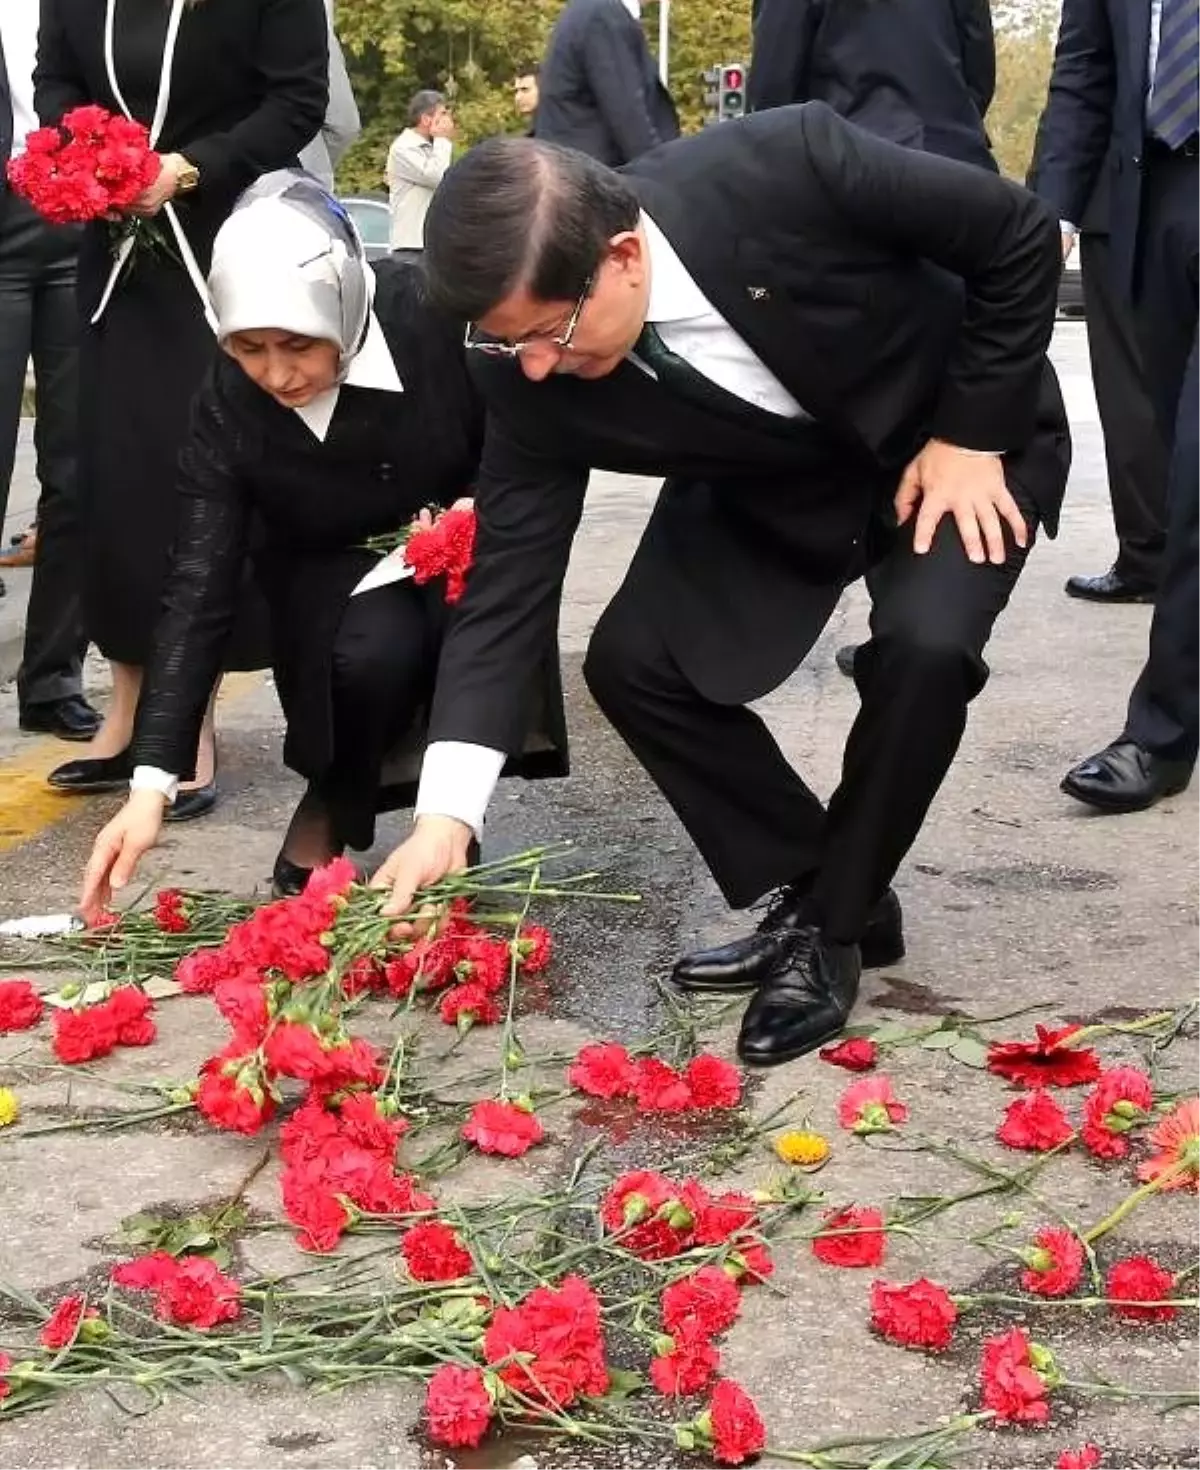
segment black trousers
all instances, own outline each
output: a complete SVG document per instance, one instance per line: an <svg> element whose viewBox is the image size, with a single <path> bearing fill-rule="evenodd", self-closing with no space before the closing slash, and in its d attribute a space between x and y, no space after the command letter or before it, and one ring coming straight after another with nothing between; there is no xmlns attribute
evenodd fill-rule
<svg viewBox="0 0 1200 1470"><path fill-rule="evenodd" d="M78 229L48 225L18 196L0 193L0 525L4 519L11 482L27 367L32 359L36 386L35 452L39 484L37 552L27 611L22 663L18 676L18 698L22 708L80 693L82 660L85 649L80 598L77 494L78 310L75 298Z"/></svg>
<svg viewBox="0 0 1200 1470"><path fill-rule="evenodd" d="M331 811L336 840L362 851L372 846L381 772L389 750L432 696L446 613L436 589L418 589L411 579L381 587L349 599L334 643L331 669L333 724L332 759L327 769L309 783Z"/></svg>
<svg viewBox="0 0 1200 1470"><path fill-rule="evenodd" d="M912 551L912 524L892 535L890 548L867 575L872 604L870 640L858 650L855 676L863 704L846 743L840 784L826 809L788 763L761 719L747 707L722 705L704 698L679 671L634 580L627 580L596 625L583 670L594 698L677 812L731 907L746 907L772 888L794 879L811 880L821 922L832 940L858 940L871 907L882 896L915 838L960 744L969 704L989 676L983 653L995 620L1007 603L1028 554L1011 545L1004 566L974 565L967 559L952 518L944 518L929 554L918 556ZM1009 481L1030 529L1031 545L1037 514Z"/></svg>
<svg viewBox="0 0 1200 1470"><path fill-rule="evenodd" d="M1127 295L1113 279L1110 240L1108 234L1084 232L1079 244L1092 376L1102 429L1113 518L1118 544L1114 570L1129 583L1150 588L1157 587L1165 536L1168 455L1147 388L1133 313Z"/></svg>
<svg viewBox="0 0 1200 1470"><path fill-rule="evenodd" d="M1200 210L1197 199L1198 170L1196 156L1168 156L1148 148L1139 227L1139 269L1134 304L1149 385L1169 452L1166 541L1151 630L1148 659L1130 698L1124 734L1163 758L1195 762L1200 738L1200 547L1197 482L1200 471L1197 389L1197 327L1200 296Z"/></svg>

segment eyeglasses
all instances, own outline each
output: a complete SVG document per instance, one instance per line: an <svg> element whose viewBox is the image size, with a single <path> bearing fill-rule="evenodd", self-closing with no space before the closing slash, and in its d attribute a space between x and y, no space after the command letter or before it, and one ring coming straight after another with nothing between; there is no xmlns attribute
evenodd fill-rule
<svg viewBox="0 0 1200 1470"><path fill-rule="evenodd" d="M512 359L519 358L528 347L544 344L552 346L562 352L570 350L580 316L593 288L595 277L589 275L560 335L534 334L527 339L511 342L486 336L478 337L475 323L468 323L464 335L464 348L478 351L491 356Z"/></svg>

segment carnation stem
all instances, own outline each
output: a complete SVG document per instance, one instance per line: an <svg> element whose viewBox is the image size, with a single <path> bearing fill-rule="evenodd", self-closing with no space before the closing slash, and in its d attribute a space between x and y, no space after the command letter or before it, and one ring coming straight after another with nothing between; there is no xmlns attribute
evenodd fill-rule
<svg viewBox="0 0 1200 1470"><path fill-rule="evenodd" d="M1108 1216L1081 1236L1084 1242L1090 1245L1114 1228L1143 1201L1162 1190L1169 1182L1191 1169L1191 1164L1186 1160L1179 1160L1154 1178L1134 1191Z"/></svg>

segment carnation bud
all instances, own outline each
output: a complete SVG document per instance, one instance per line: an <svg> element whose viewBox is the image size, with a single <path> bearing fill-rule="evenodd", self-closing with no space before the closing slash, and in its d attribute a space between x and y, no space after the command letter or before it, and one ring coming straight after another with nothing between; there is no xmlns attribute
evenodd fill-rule
<svg viewBox="0 0 1200 1470"><path fill-rule="evenodd" d="M769 1186L757 1188L751 1191L750 1197L755 1204L766 1205L786 1202L786 1184L782 1180L774 1179Z"/></svg>
<svg viewBox="0 0 1200 1470"><path fill-rule="evenodd" d="M730 1257L725 1259L721 1264L721 1269L733 1281L740 1281L745 1273L745 1261L735 1253Z"/></svg>
<svg viewBox="0 0 1200 1470"><path fill-rule="evenodd" d="M381 1097L376 1094L376 1106L380 1115L385 1118L392 1118L398 1115L401 1111L400 1105L394 1097Z"/></svg>
<svg viewBox="0 0 1200 1470"><path fill-rule="evenodd" d="M1104 1117L1104 1124L1110 1131L1118 1134L1130 1131L1134 1126L1136 1111L1130 1103L1119 1103ZM1122 1112L1121 1109L1129 1109L1133 1112Z"/></svg>
<svg viewBox="0 0 1200 1470"><path fill-rule="evenodd" d="M662 1212L667 1222L674 1230L685 1230L691 1227L695 1222L695 1216L681 1201L673 1200L666 1203Z"/></svg>
<svg viewBox="0 0 1200 1470"><path fill-rule="evenodd" d="M529 1094L523 1094L511 1100L514 1107L531 1114L535 1111L535 1105L533 1099Z"/></svg>
<svg viewBox="0 0 1200 1470"><path fill-rule="evenodd" d="M666 1334L656 1334L653 1340L653 1347L655 1356L660 1357L668 1356L675 1351L677 1345L673 1336Z"/></svg>
<svg viewBox="0 0 1200 1470"><path fill-rule="evenodd" d="M623 1203L623 1223L626 1227L640 1223L646 1219L650 1212L649 1200L643 1195L637 1192L628 1194Z"/></svg>
<svg viewBox="0 0 1200 1470"><path fill-rule="evenodd" d="M1122 1119L1134 1120L1141 1116L1141 1109L1131 1101L1122 1099L1118 1101L1113 1108L1110 1117L1114 1115Z"/></svg>
<svg viewBox="0 0 1200 1470"><path fill-rule="evenodd" d="M1058 1369L1056 1361L1051 1351L1039 1342L1029 1342L1029 1354L1031 1364L1046 1386L1052 1388L1062 1381L1062 1376Z"/></svg>
<svg viewBox="0 0 1200 1470"><path fill-rule="evenodd" d="M82 994L84 988L82 984L78 982L68 982L61 987L58 993L61 998L65 1000L72 1000Z"/></svg>
<svg viewBox="0 0 1200 1470"><path fill-rule="evenodd" d="M474 1025L476 1019L473 1013L467 1009L459 1012L456 1018L456 1029L459 1035L465 1035L470 1032Z"/></svg>
<svg viewBox="0 0 1200 1470"><path fill-rule="evenodd" d="M183 1105L193 1101L197 1090L197 1084L194 1083L186 1086L181 1086L169 1089L165 1095L167 1101L176 1105Z"/></svg>
<svg viewBox="0 0 1200 1470"><path fill-rule="evenodd" d="M106 1341L110 1335L110 1329L106 1321L100 1318L93 1318L85 1317L80 1324L77 1336L78 1342L94 1344Z"/></svg>
<svg viewBox="0 0 1200 1470"><path fill-rule="evenodd" d="M505 1051L503 1063L506 1070L516 1070L524 1065L525 1057L521 1048L514 1043Z"/></svg>
<svg viewBox="0 0 1200 1470"><path fill-rule="evenodd" d="M493 1253L485 1257L484 1264L486 1269L490 1272L495 1272L502 1271L505 1267L507 1263L502 1257Z"/></svg>
<svg viewBox="0 0 1200 1470"><path fill-rule="evenodd" d="M893 1130L893 1126L886 1107L878 1103L872 1103L865 1107L851 1130L858 1135L864 1135Z"/></svg>
<svg viewBox="0 0 1200 1470"><path fill-rule="evenodd" d="M1023 1222L1023 1216L1018 1212L1010 1212L1002 1218L1001 1224L1004 1229L1012 1229L1019 1228Z"/></svg>
<svg viewBox="0 0 1200 1470"><path fill-rule="evenodd" d="M323 947L327 949L332 949L335 943L335 935L330 931L323 931L318 937L317 942Z"/></svg>
<svg viewBox="0 0 1200 1470"><path fill-rule="evenodd" d="M1023 1252L1023 1258L1031 1270L1041 1273L1049 1271L1054 1263L1054 1258L1050 1251L1040 1247L1035 1247Z"/></svg>

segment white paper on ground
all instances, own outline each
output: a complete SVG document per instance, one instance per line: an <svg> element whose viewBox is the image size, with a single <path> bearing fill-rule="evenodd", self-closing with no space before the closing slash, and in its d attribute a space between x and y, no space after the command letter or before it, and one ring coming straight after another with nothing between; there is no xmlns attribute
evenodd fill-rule
<svg viewBox="0 0 1200 1470"><path fill-rule="evenodd" d="M55 915L28 916L0 923L0 936L33 939L75 933L86 927L78 916L71 914L53 914Z"/></svg>
<svg viewBox="0 0 1200 1470"><path fill-rule="evenodd" d="M404 547L400 546L383 557L360 581L352 591L351 597L413 576L415 569L404 561Z"/></svg>

